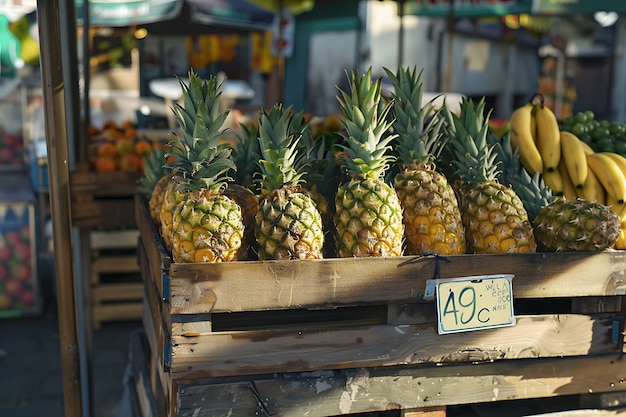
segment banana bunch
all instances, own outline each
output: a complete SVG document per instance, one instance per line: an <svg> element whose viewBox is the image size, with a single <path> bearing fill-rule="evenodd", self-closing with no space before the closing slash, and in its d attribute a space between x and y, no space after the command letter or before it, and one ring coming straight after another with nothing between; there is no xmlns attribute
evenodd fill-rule
<svg viewBox="0 0 626 417"><path fill-rule="evenodd" d="M541 173L552 173L557 172L561 156L560 130L557 118L551 109L544 105L544 100L542 94L535 94L530 101L513 112L510 119L510 137L512 146L519 148L520 160L523 165L530 174Z"/></svg>
<svg viewBox="0 0 626 417"><path fill-rule="evenodd" d="M516 109L510 117L510 137L512 146L519 148L520 162L531 175L540 172L544 182L552 191L554 195L561 195L569 199L579 198L600 203L609 206L621 218L621 233L614 249L626 249L626 158L618 153L608 152L597 152L571 132L560 130L557 119L549 108L543 105L543 97L539 94L535 94L529 103Z"/></svg>

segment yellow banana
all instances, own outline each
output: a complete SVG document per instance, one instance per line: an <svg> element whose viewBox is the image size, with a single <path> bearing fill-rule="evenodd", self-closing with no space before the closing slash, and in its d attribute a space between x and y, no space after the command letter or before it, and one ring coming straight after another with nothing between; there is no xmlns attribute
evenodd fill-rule
<svg viewBox="0 0 626 417"><path fill-rule="evenodd" d="M558 170L550 172L545 171L541 174L545 185L551 189L554 196L563 196L563 181L560 174Z"/></svg>
<svg viewBox="0 0 626 417"><path fill-rule="evenodd" d="M608 197L605 205L607 206L615 213L620 217L620 224L624 224L626 220L626 203L619 203L612 197Z"/></svg>
<svg viewBox="0 0 626 417"><path fill-rule="evenodd" d="M593 171L588 168L588 172L586 180L582 189L577 189L577 196L581 198L589 201L593 201L597 202L601 204L606 204L606 192L604 188Z"/></svg>
<svg viewBox="0 0 626 417"><path fill-rule="evenodd" d="M581 140L581 144L586 155L587 155L595 153L595 152L591 147L590 145L585 142Z"/></svg>
<svg viewBox="0 0 626 417"><path fill-rule="evenodd" d="M542 158L544 171L550 171L557 170L561 157L560 132L558 122L556 117L552 110L542 104L535 105L534 115L536 123L536 146Z"/></svg>
<svg viewBox="0 0 626 417"><path fill-rule="evenodd" d="M585 183L588 174L588 170L585 151L582 146L582 141L575 135L569 132L561 131L560 133L561 153L562 163L564 163L570 178L575 188L582 189Z"/></svg>
<svg viewBox="0 0 626 417"><path fill-rule="evenodd" d="M617 203L622 204L626 199L626 178L617 163L608 155L609 153L601 152L587 155L587 162L588 166L595 174L607 193L607 202L609 201L609 197L613 198Z"/></svg>
<svg viewBox="0 0 626 417"><path fill-rule="evenodd" d="M531 123L533 108L534 106L530 102L514 110L510 118L510 136L512 147L516 144L519 149L520 159L521 163L532 176L537 172L543 172L543 162L534 140L531 129Z"/></svg>
<svg viewBox="0 0 626 417"><path fill-rule="evenodd" d="M626 249L626 224L622 222L620 229L620 235L613 248L615 249L622 250Z"/></svg>
<svg viewBox="0 0 626 417"><path fill-rule="evenodd" d="M560 163L557 167L557 169L561 177L563 184L563 196L567 199L575 199L577 196L575 187L567 171L567 169L564 163Z"/></svg>

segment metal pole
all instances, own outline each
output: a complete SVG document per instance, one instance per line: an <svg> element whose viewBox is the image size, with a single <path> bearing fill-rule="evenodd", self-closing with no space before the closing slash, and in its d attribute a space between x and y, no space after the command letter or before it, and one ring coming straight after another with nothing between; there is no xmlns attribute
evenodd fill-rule
<svg viewBox="0 0 626 417"><path fill-rule="evenodd" d="M81 417L82 410L81 376L74 281L71 234L69 177L67 135L65 105L65 87L63 73L60 23L59 2L69 3L73 0L38 0L37 7L39 30L41 66L46 132L46 140L50 178L50 202L52 218L55 260L60 347L64 394L65 417Z"/></svg>

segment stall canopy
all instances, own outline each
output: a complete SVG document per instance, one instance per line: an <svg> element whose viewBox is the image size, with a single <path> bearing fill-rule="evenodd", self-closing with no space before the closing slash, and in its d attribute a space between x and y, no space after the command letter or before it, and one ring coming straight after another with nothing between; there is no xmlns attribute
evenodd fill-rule
<svg viewBox="0 0 626 417"><path fill-rule="evenodd" d="M405 14L410 15L435 16L445 17L451 14L461 17L484 16L502 16L512 14L538 14L555 15L578 14L591 14L597 11L605 11L626 12L626 1L603 0L474 0L430 0L405 0Z"/></svg>
<svg viewBox="0 0 626 417"><path fill-rule="evenodd" d="M120 27L141 25L173 20L179 17L184 7L188 6L192 22L212 26L251 30L268 28L272 22L274 14L265 8L245 0L131 0L123 1L97 0L89 0L89 22L90 26L109 27ZM86 0L75 0L78 23L82 24Z"/></svg>

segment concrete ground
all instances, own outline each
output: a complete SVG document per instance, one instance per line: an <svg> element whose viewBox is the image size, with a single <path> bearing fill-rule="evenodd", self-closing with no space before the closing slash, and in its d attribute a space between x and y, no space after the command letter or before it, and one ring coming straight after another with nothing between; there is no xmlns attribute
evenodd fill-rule
<svg viewBox="0 0 626 417"><path fill-rule="evenodd" d="M0 320L0 416L13 417L64 417L64 411L60 348L56 302L54 298L45 300L42 313L36 316ZM93 412L92 417L117 417L124 388L124 374L128 359L130 335L135 330L141 328L141 322L126 322L104 323L100 329L94 331L91 370L92 376L91 380Z"/></svg>

